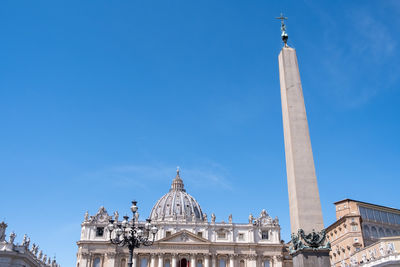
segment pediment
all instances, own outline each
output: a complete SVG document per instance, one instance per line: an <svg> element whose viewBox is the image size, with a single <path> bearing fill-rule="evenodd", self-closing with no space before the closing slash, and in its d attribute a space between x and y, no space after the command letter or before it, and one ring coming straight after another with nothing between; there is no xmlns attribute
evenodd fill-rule
<svg viewBox="0 0 400 267"><path fill-rule="evenodd" d="M90 217L87 221L91 222L89 223L100 224L107 224L112 217L110 216L109 215L106 210L103 206L101 206L95 216L90 216Z"/></svg>
<svg viewBox="0 0 400 267"><path fill-rule="evenodd" d="M159 240L159 242L163 242L180 243L206 243L210 242L206 239L198 236L186 230L182 230L182 231L176 233L168 237L162 238L164 239Z"/></svg>

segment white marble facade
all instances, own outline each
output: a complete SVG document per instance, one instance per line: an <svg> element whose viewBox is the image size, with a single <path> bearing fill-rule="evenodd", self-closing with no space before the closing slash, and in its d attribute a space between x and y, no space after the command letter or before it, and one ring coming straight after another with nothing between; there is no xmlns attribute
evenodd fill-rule
<svg viewBox="0 0 400 267"><path fill-rule="evenodd" d="M30 238L26 235L24 235L21 243L16 243L16 235L14 232L10 232L8 240L6 240L6 232L7 224L4 222L0 222L0 267L12 267L16 266L27 267L61 267L54 258L52 259L45 254L39 248L39 246L34 243L30 246Z"/></svg>
<svg viewBox="0 0 400 267"><path fill-rule="evenodd" d="M196 200L186 192L178 170L169 192L157 201L152 210L150 216L152 223L157 226L159 230L156 236L156 241L152 246L139 248L134 251L133 267L283 267L285 246L280 240L280 228L278 218L272 219L264 209L256 219L250 214L248 223L233 223L231 215L226 222L217 222L216 217L213 213L209 221ZM108 240L108 231L106 226L111 218L119 220L117 211L111 217L102 206L94 216L90 216L86 212L84 221L81 226L81 237L78 242L77 267L126 267L128 259L128 250L111 244Z"/></svg>

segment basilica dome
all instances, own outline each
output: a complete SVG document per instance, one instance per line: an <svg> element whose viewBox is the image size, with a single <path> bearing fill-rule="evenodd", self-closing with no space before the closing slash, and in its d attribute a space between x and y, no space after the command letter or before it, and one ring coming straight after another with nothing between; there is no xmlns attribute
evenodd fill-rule
<svg viewBox="0 0 400 267"><path fill-rule="evenodd" d="M150 217L152 221L195 221L205 221L205 214L202 213L200 206L196 200L190 195L186 191L178 169L175 177L172 182L171 188L167 194L160 198L154 206L151 212Z"/></svg>

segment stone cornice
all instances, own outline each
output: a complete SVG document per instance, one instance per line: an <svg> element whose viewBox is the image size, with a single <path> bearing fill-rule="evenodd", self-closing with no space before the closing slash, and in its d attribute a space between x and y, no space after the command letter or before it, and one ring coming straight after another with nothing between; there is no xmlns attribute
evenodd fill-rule
<svg viewBox="0 0 400 267"><path fill-rule="evenodd" d="M340 224L345 222L347 218L357 217L361 217L360 215L356 214L348 214L344 216L327 227L326 226L326 230L327 234L330 233L331 230L340 225Z"/></svg>
<svg viewBox="0 0 400 267"><path fill-rule="evenodd" d="M160 247L177 246L189 246L196 245L194 246L213 247L223 247L227 246L231 247L246 248L269 247L273 246L274 247L283 247L283 245L279 243L245 243L223 242L218 243L212 242L185 242L187 243L181 242L163 242L161 243L155 242L153 246L147 248L156 249ZM84 245L102 245L107 246L111 245L110 241L92 240L82 240L77 242L77 246ZM137 249L140 250L141 248Z"/></svg>

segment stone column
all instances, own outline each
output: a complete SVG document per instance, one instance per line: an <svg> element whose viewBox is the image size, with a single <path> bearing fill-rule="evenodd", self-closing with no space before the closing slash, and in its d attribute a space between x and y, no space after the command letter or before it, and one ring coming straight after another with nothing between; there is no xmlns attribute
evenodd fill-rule
<svg viewBox="0 0 400 267"><path fill-rule="evenodd" d="M132 267L137 267L137 254L135 253L133 253L132 263Z"/></svg>
<svg viewBox="0 0 400 267"><path fill-rule="evenodd" d="M78 266L83 267L89 267L89 259L90 255L87 253L81 253L80 259L79 261L80 265Z"/></svg>
<svg viewBox="0 0 400 267"><path fill-rule="evenodd" d="M247 267L257 267L256 264L256 255L249 255L247 259Z"/></svg>
<svg viewBox="0 0 400 267"><path fill-rule="evenodd" d="M110 253L106 253L107 262L108 263L104 265L106 266L115 266L115 259L116 253L112 252L108 252Z"/></svg>
<svg viewBox="0 0 400 267"><path fill-rule="evenodd" d="M282 267L283 265L282 260L283 260L282 256L274 256L273 259L273 267Z"/></svg>
<svg viewBox="0 0 400 267"><path fill-rule="evenodd" d="M256 266L259 267L264 267L262 263L263 259L262 260L262 256L257 256L256 259Z"/></svg>
<svg viewBox="0 0 400 267"><path fill-rule="evenodd" d="M177 254L172 254L172 262L171 267L177 267Z"/></svg>
<svg viewBox="0 0 400 267"><path fill-rule="evenodd" d="M190 267L197 267L196 264L196 255L195 254L191 254L190 257Z"/></svg>
<svg viewBox="0 0 400 267"><path fill-rule="evenodd" d="M210 255L209 254L205 254L204 259L204 266L202 267L210 267L210 261L209 263L210 257Z"/></svg>
<svg viewBox="0 0 400 267"><path fill-rule="evenodd" d="M234 260L235 256L234 255L230 255L229 260L229 267L235 267L235 261Z"/></svg>
<svg viewBox="0 0 400 267"><path fill-rule="evenodd" d="M150 262L150 267L156 267L156 255L155 254L151 254L150 257L151 261Z"/></svg>
<svg viewBox="0 0 400 267"><path fill-rule="evenodd" d="M156 267L163 267L163 254L161 253L159 254L158 255L158 266Z"/></svg>
<svg viewBox="0 0 400 267"><path fill-rule="evenodd" d="M212 254L212 267L217 267L217 258L215 254Z"/></svg>

